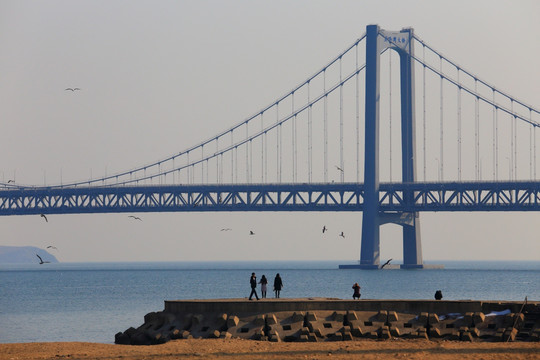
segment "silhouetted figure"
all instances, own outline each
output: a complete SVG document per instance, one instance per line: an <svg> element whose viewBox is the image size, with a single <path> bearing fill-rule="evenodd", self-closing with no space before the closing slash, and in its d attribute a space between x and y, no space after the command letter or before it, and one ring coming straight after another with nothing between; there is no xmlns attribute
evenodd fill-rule
<svg viewBox="0 0 540 360"><path fill-rule="evenodd" d="M261 285L261 298L266 298L267 288L267 284L268 282L266 277L264 276L266 275L262 275L261 279L259 282Z"/></svg>
<svg viewBox="0 0 540 360"><path fill-rule="evenodd" d="M436 300L441 300L443 297L442 292L441 290L437 290L434 296Z"/></svg>
<svg viewBox="0 0 540 360"><path fill-rule="evenodd" d="M280 292L283 286L282 278L281 278L279 273L278 273L275 278L274 283L274 288L275 296L276 298L280 298Z"/></svg>
<svg viewBox="0 0 540 360"><path fill-rule="evenodd" d="M256 292L257 282L256 277L254 272L253 272L250 279L251 291L249 298L249 300L252 300L253 295L255 295L256 299L259 300L258 296Z"/></svg>
<svg viewBox="0 0 540 360"><path fill-rule="evenodd" d="M360 290L361 288L358 283L355 283L352 287L354 291L353 294L353 299L360 299L361 293L360 295Z"/></svg>

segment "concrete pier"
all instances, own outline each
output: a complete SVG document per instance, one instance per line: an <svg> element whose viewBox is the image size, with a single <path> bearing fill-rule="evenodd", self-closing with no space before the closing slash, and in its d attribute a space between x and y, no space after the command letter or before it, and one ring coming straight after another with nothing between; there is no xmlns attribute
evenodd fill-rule
<svg viewBox="0 0 540 360"><path fill-rule="evenodd" d="M214 312L237 313L264 313L288 311L319 311L324 310L345 311L349 310L360 311L378 311L382 309L408 313L430 312L440 314L452 313L483 312L487 313L509 309L513 312L518 312L524 302L458 300L454 301L416 300L346 300L334 298L300 298L298 299L263 299L259 300L235 299L189 300L166 300L164 311L172 313L209 313ZM533 307L539 303L529 303L527 307Z"/></svg>
<svg viewBox="0 0 540 360"><path fill-rule="evenodd" d="M540 337L540 302L490 301L461 300L455 301L417 300L346 300L331 298L301 298L297 299L264 299L258 300L236 299L188 300L167 300L163 311L146 314L142 325L116 334L114 342L122 344L144 345L161 343L174 339L207 338L229 338L234 337L247 339L273 341L341 341L365 338L374 339L409 338L441 339L467 341L538 341Z"/></svg>

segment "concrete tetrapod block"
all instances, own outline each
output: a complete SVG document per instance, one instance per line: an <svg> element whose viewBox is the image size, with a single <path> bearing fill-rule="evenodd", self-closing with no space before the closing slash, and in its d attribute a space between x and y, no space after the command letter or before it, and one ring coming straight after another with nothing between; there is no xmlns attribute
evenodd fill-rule
<svg viewBox="0 0 540 360"><path fill-rule="evenodd" d="M392 336L396 337L400 336L411 337L416 337L416 331L418 327L424 327L423 324L418 322L418 316L414 314L402 313L398 313L391 311L388 316L388 324L390 328ZM395 329L393 333L391 329Z"/></svg>
<svg viewBox="0 0 540 360"><path fill-rule="evenodd" d="M309 317L313 320L310 321L306 320L306 324L311 333L319 338L323 339L331 337L337 332L344 326L345 312L327 311L317 311L317 317Z"/></svg>
<svg viewBox="0 0 540 360"><path fill-rule="evenodd" d="M258 315L242 316L238 318L238 323L234 317L230 324L236 323L236 325L227 328L227 332L229 332L232 337L236 337L246 339L252 339L259 340L264 334L264 318L262 315L256 314ZM229 323L229 318L227 322Z"/></svg>
<svg viewBox="0 0 540 360"><path fill-rule="evenodd" d="M272 341L278 341L275 336L279 336L279 339L285 341L295 341L300 334L300 330L304 327L304 317L300 317L298 313L285 311L287 312L277 312L273 313L275 318L276 322L275 324L270 324L275 321L272 319L266 323L267 328L270 335L269 339Z"/></svg>
<svg viewBox="0 0 540 360"><path fill-rule="evenodd" d="M348 325L350 326L352 334L358 334L358 330L353 329L360 329L359 331L365 336L369 337L369 333L373 332L377 333L381 327L386 324L386 317L384 321L378 321L382 318L379 312L369 311L360 311L356 312L357 320L348 320Z"/></svg>
<svg viewBox="0 0 540 360"><path fill-rule="evenodd" d="M441 317L433 313L429 313L428 318L429 336L433 338L450 338L456 329L455 324L455 319L441 316Z"/></svg>
<svg viewBox="0 0 540 360"><path fill-rule="evenodd" d="M189 330L191 334L194 338L215 338L216 334L215 332L219 333L227 328L225 319L224 314L210 313L203 314L194 314L192 317L191 328L190 326Z"/></svg>
<svg viewBox="0 0 540 360"><path fill-rule="evenodd" d="M506 328L513 326L514 322L514 314L500 315L495 315L489 314L484 316L484 320L479 323L475 323L475 327L479 330L479 338L485 339L494 338L500 340L502 339L502 334ZM498 331L503 328L502 332ZM473 319L474 322L474 316Z"/></svg>

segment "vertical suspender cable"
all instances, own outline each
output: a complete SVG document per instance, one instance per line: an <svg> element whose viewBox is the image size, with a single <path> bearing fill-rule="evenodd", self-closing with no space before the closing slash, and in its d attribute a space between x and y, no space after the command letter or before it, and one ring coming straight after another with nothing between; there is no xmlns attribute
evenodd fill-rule
<svg viewBox="0 0 540 360"><path fill-rule="evenodd" d="M498 107L495 105L493 111L493 133L494 137L493 142L493 152L494 150L493 159L493 168L494 174L493 176L494 180L498 180ZM493 103L495 104L495 89L492 89L493 95Z"/></svg>
<svg viewBox="0 0 540 360"><path fill-rule="evenodd" d="M209 182L209 159L207 158L205 162L206 162L206 179L205 183L208 184Z"/></svg>
<svg viewBox="0 0 540 360"><path fill-rule="evenodd" d="M441 181L445 180L444 179L443 173L444 165L443 167L444 143L444 139L443 116L443 79L442 62L442 58L440 55L440 160L439 169Z"/></svg>
<svg viewBox="0 0 540 360"><path fill-rule="evenodd" d="M292 175L293 183L296 182L296 169L297 165L296 162L297 158L296 147L296 126L297 118L295 113L294 102L294 97L295 95L293 90L291 97L291 101L292 107L291 106L292 126Z"/></svg>
<svg viewBox="0 0 540 360"><path fill-rule="evenodd" d="M458 84L457 97L457 110L458 144L458 180L461 181L462 169L462 137L461 130L462 132L461 115L461 91L460 74L460 70L458 66L457 71L457 80Z"/></svg>
<svg viewBox="0 0 540 360"><path fill-rule="evenodd" d="M509 176L509 180L512 181L514 177L513 175L514 163L514 158L515 146L518 145L514 143L515 138L515 116L512 115L511 122L510 121L511 131L511 145L509 161L510 172ZM511 98L511 113L514 114L513 107L513 101Z"/></svg>
<svg viewBox="0 0 540 360"><path fill-rule="evenodd" d="M343 129L344 131L343 124L343 94L342 71L342 58L340 55L339 62L340 84L340 93L339 91L340 99L340 115L339 113L340 121L340 167L343 171L340 171L340 178L341 182L344 182L344 167L343 138Z"/></svg>
<svg viewBox="0 0 540 360"><path fill-rule="evenodd" d="M223 175L224 170L223 169L223 159L224 157L223 152L220 156L220 183L223 183L224 182Z"/></svg>
<svg viewBox="0 0 540 360"><path fill-rule="evenodd" d="M190 155L188 150L187 152L187 183L189 184L191 183L191 179L190 162Z"/></svg>
<svg viewBox="0 0 540 360"><path fill-rule="evenodd" d="M389 51L389 179L391 183L392 181L392 51Z"/></svg>
<svg viewBox="0 0 540 360"><path fill-rule="evenodd" d="M280 132L280 128L279 125L276 129L276 182L279 182L279 141L280 137L279 130ZM276 111L276 123L279 123L279 103L275 103Z"/></svg>
<svg viewBox="0 0 540 360"><path fill-rule="evenodd" d="M216 182L219 183L220 183L220 172L219 159L219 155L217 155L215 156L216 166ZM219 151L219 137L216 137L216 155Z"/></svg>
<svg viewBox="0 0 540 360"><path fill-rule="evenodd" d="M234 154L235 172L234 170L235 176L235 183L238 183L238 146L235 146L234 150Z"/></svg>
<svg viewBox="0 0 540 360"><path fill-rule="evenodd" d="M533 144L532 133L534 128L535 127L531 124L529 128L529 180L531 180L533 179L532 172L532 142Z"/></svg>
<svg viewBox="0 0 540 360"><path fill-rule="evenodd" d="M201 145L201 183L204 183L204 150L204 145L205 144Z"/></svg>
<svg viewBox="0 0 540 360"><path fill-rule="evenodd" d="M260 163L261 169L261 183L265 182L264 181L265 158L264 146L266 133L263 133L260 138L261 138L261 165ZM261 132L263 131L264 127L264 122L263 113L262 111L260 115L261 117Z"/></svg>
<svg viewBox="0 0 540 360"><path fill-rule="evenodd" d="M323 114L324 130L324 182L328 182L328 124L327 113L328 115L327 108L327 100L328 96L326 92L326 69L324 69L323 74L323 82L324 104Z"/></svg>
<svg viewBox="0 0 540 360"><path fill-rule="evenodd" d="M423 96L423 151L423 179L425 183L427 181L426 172L426 76L425 53L425 44L422 43L423 47Z"/></svg>
<svg viewBox="0 0 540 360"><path fill-rule="evenodd" d="M312 107L313 106L309 105L308 111L308 183L312 183ZM308 80L307 89L307 100L308 104L310 104L310 82Z"/></svg>
<svg viewBox="0 0 540 360"><path fill-rule="evenodd" d="M475 180L480 180L479 171L479 149L480 140L479 137L479 98L477 90L477 84L478 82L476 78L475 79L475 115Z"/></svg>
<svg viewBox="0 0 540 360"><path fill-rule="evenodd" d="M356 97L355 101L356 105L356 182L360 184L360 115L359 92L359 77L358 64L359 66L358 59L358 42L355 49L356 51Z"/></svg>
<svg viewBox="0 0 540 360"><path fill-rule="evenodd" d="M233 135L233 130L230 131L231 139L231 148L230 152L231 158L231 169L230 167L231 175L231 184L234 183L234 173L235 175L234 166L234 150L233 146L234 142Z"/></svg>
<svg viewBox="0 0 540 360"><path fill-rule="evenodd" d="M246 183L249 183L250 175L249 158L249 154L251 141L248 142L247 140L249 139L249 121L246 121L245 126L246 124L246 142L245 146L246 146L245 150L246 154Z"/></svg>
<svg viewBox="0 0 540 360"><path fill-rule="evenodd" d="M249 140L249 181L250 184L252 182L253 174L253 140L251 137Z"/></svg>
<svg viewBox="0 0 540 360"><path fill-rule="evenodd" d="M514 156L513 163L514 167L513 172L513 179L516 180L518 179L517 173L518 169L518 152L517 131L517 119L515 115L514 115L513 116L514 136ZM513 108L513 99L512 102L512 113L514 114Z"/></svg>
<svg viewBox="0 0 540 360"><path fill-rule="evenodd" d="M536 182L536 127L534 127L533 132L534 153L533 151L534 164L533 166L534 172L534 178L533 178ZM531 119L531 124L532 122L532 108L529 108L529 116Z"/></svg>

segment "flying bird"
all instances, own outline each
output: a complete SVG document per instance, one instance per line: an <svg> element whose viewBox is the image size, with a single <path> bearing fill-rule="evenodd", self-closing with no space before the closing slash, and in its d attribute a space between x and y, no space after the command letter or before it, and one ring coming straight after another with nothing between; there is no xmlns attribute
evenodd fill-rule
<svg viewBox="0 0 540 360"><path fill-rule="evenodd" d="M249 236L250 235L255 235L255 233L254 232L250 230Z"/></svg>
<svg viewBox="0 0 540 360"><path fill-rule="evenodd" d="M43 214L40 214L40 217L44 218L47 223L48 221L47 217Z"/></svg>
<svg viewBox="0 0 540 360"><path fill-rule="evenodd" d="M223 228L219 231L230 231L233 229L229 228Z"/></svg>
<svg viewBox="0 0 540 360"><path fill-rule="evenodd" d="M322 231L322 233L325 233L327 230L326 226L323 226Z"/></svg>
<svg viewBox="0 0 540 360"><path fill-rule="evenodd" d="M10 180L12 179L8 180L7 184L8 183L9 184L10 183L14 183L14 180Z"/></svg>
<svg viewBox="0 0 540 360"><path fill-rule="evenodd" d="M72 91L73 93L73 91L82 90L79 88L66 88L65 90L67 91L68 90Z"/></svg>
<svg viewBox="0 0 540 360"><path fill-rule="evenodd" d="M142 221L142 219L141 218L136 216L131 215L127 217L132 218L135 220L139 220Z"/></svg>
<svg viewBox="0 0 540 360"><path fill-rule="evenodd" d="M51 248L57 250L59 250L54 246L47 246L47 248Z"/></svg>
<svg viewBox="0 0 540 360"><path fill-rule="evenodd" d="M343 231L338 235L340 236L344 238L345 238L344 232Z"/></svg>
<svg viewBox="0 0 540 360"><path fill-rule="evenodd" d="M336 169L342 172L344 172L344 170L338 166L336 165L335 164Z"/></svg>
<svg viewBox="0 0 540 360"><path fill-rule="evenodd" d="M36 254L37 257L39 258L40 262L39 264L50 263L49 261L43 261L41 257L40 256Z"/></svg>
<svg viewBox="0 0 540 360"><path fill-rule="evenodd" d="M386 261L386 263L385 263L381 266L381 270L382 269L392 261L394 259L388 259L390 260Z"/></svg>

